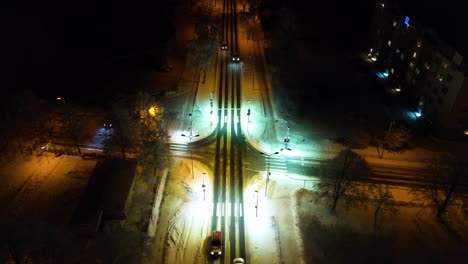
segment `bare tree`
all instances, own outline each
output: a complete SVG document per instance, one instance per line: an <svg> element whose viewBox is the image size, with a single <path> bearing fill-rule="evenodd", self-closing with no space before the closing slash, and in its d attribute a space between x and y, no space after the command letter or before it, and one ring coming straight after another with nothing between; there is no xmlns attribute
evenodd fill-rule
<svg viewBox="0 0 468 264"><path fill-rule="evenodd" d="M409 140L411 139L412 135L411 131L406 127L402 124L395 124L395 122L391 122L389 128L386 132L382 132L374 136L374 140L377 150L379 158L383 160L384 151L386 150L392 152L397 152L402 150L408 147Z"/></svg>
<svg viewBox="0 0 468 264"><path fill-rule="evenodd" d="M220 45L218 41L212 39L204 38L199 38L188 43L186 47L188 51L188 58L187 63L195 68L198 72L198 76L199 78L202 71L204 75L202 83L205 83L206 72L211 64L216 53L217 48Z"/></svg>
<svg viewBox="0 0 468 264"><path fill-rule="evenodd" d="M151 141L146 144L140 157L140 162L144 167L146 169L151 169L153 177L156 177L157 170L161 170L168 167L172 165L172 159L170 155L168 155L169 151L168 146L165 142L161 141Z"/></svg>
<svg viewBox="0 0 468 264"><path fill-rule="evenodd" d="M375 207L374 212L374 221L373 225L374 235L378 234L377 233L378 225L378 219L380 215L383 220L384 215L387 214L393 217L398 214L398 210L395 205L395 201L392 193L388 185L373 184L368 186L369 198L371 202Z"/></svg>
<svg viewBox="0 0 468 264"><path fill-rule="evenodd" d="M170 165L171 163L171 158L167 155L168 151L168 147L166 143L168 136L165 119L166 115L163 106L156 101L156 99L152 95L145 92L141 92L137 94L134 104L134 113L136 114L138 121L138 126L139 140L138 144L140 153L139 158L140 163L147 169L153 169L153 177L156 177L156 171Z"/></svg>
<svg viewBox="0 0 468 264"><path fill-rule="evenodd" d="M360 127L352 127L347 134L337 139L337 142L342 144L350 148L355 149L362 149L367 148L370 144L371 146L372 138L368 130L364 128Z"/></svg>
<svg viewBox="0 0 468 264"><path fill-rule="evenodd" d="M435 208L437 217L441 218L446 211L448 206L454 202L461 194L458 189L459 188L462 177L466 175L467 171L467 158L448 153L444 153L439 155L439 156L429 160L427 164L427 169L432 176L430 182L422 187L413 188L414 191L423 195L423 198L428 200Z"/></svg>
<svg viewBox="0 0 468 264"><path fill-rule="evenodd" d="M81 148L80 144L86 139L92 136L92 131L89 130L88 121L89 120L85 115L85 113L73 110L69 112L65 112L62 116L63 129L65 136L72 140L73 145L76 147L79 156L83 157L81 152Z"/></svg>
<svg viewBox="0 0 468 264"><path fill-rule="evenodd" d="M108 154L112 152L116 149L121 152L122 158L126 160L127 152L135 147L137 143L137 135L136 131L137 125L132 112L129 105L122 100L113 103L111 108L111 112L108 120L112 123L113 127L112 133L106 139L104 145L104 151Z"/></svg>
<svg viewBox="0 0 468 264"><path fill-rule="evenodd" d="M220 45L220 41L219 41L222 30L220 20L213 19L208 13L203 13L198 24L196 24L195 28L195 32L197 35L197 39L193 40L186 45L188 53L187 65L194 67L197 71L197 82L201 74L203 71L203 79L202 83L205 83L206 73L209 67L212 63L217 49Z"/></svg>
<svg viewBox="0 0 468 264"><path fill-rule="evenodd" d="M335 210L339 200L344 200L347 205L361 205L367 198L366 193L359 183L359 180L366 178L372 173L366 161L363 157L349 149L344 149L336 157L326 162L322 169L319 183L317 184L318 190L316 198L317 198L317 202L331 203L331 211Z"/></svg>
<svg viewBox="0 0 468 264"><path fill-rule="evenodd" d="M36 124L40 116L38 114L43 106L33 93L30 91L20 91L4 95L2 105L0 105L0 121L3 125L0 128L0 150L2 154L1 159L6 159L20 153L26 149L31 148L34 144Z"/></svg>
<svg viewBox="0 0 468 264"><path fill-rule="evenodd" d="M259 40L263 38L263 32L261 26L260 18L257 14L253 13L252 13L247 16L248 30L248 40L252 40L251 39L255 40Z"/></svg>

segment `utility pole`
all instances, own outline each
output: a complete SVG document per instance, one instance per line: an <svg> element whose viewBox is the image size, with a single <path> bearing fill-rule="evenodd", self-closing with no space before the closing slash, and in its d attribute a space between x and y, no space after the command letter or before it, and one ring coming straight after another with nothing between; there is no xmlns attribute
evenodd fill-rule
<svg viewBox="0 0 468 264"><path fill-rule="evenodd" d="M267 154L263 152L261 152L259 153L267 157L267 174L265 186L265 198L267 195L267 191L269 179L270 174L271 176L270 167L270 158L272 155L279 154L279 152L275 152L270 154Z"/></svg>
<svg viewBox="0 0 468 264"><path fill-rule="evenodd" d="M255 190L256 196L257 196L256 199L256 203L255 207L256 211L256 217L258 217L258 205L259 197L258 190Z"/></svg>
<svg viewBox="0 0 468 264"><path fill-rule="evenodd" d="M191 134L190 136L183 134L181 134L181 136L189 138L190 155L191 160L192 174L192 179L194 179L194 166L193 159L192 144L191 145L192 138L195 138L199 136L198 134L193 136Z"/></svg>

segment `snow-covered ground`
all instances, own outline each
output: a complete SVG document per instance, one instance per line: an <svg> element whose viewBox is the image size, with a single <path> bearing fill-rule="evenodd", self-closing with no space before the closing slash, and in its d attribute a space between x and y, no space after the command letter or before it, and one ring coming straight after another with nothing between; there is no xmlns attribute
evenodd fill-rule
<svg viewBox="0 0 468 264"><path fill-rule="evenodd" d="M339 207L336 214L330 214L327 209L312 203L309 191L313 190L313 181L305 175L287 175L273 172L268 186L268 196L264 196L266 171L245 171L244 206L248 251L246 258L249 263L261 264L292 263L364 263L363 259L370 252L376 252L373 263L466 263L468 229L466 216L460 207L452 206L446 224L436 221L430 209L413 202L413 197L406 188L393 188L392 192L398 204L399 214L394 218L385 218L383 224L381 247L373 247L372 232L373 208L344 210ZM167 173L164 194L159 208L155 212L157 216L153 237L149 240L153 256L148 256L145 263L206 263L208 257L206 249L208 237L210 233L209 226L212 176L208 167L194 159L193 173L191 159L176 158L173 166ZM79 157L63 155L55 158L50 154L10 163L1 170L0 200L4 213L22 214L31 212L37 215L44 213L51 221L59 216L61 224L67 223L95 165L96 160L83 160ZM264 135L266 118L253 114L250 120L242 120L246 138L251 145L268 154L284 147L281 138L287 134L292 139L289 147L293 150L279 154L300 156L309 155L313 158L324 158L337 152L342 147L324 138L315 138L316 132L326 133L322 128L334 129L330 124L320 124L320 129L304 125L288 128L288 124L294 124L294 120L287 120L276 113L275 134L277 142L273 143L264 139L270 139L272 135ZM213 82L209 76L205 84L201 84L196 104L200 107L194 114L194 130L200 134L200 139L209 134L215 127L206 116L209 112L209 100ZM401 154L387 153L384 162L401 163L412 166L420 166L421 161L434 155L430 150L414 149ZM253 113L260 113L263 109L258 90L242 93ZM180 138L186 126L179 124L170 129L173 142L186 142L187 138ZM378 162L375 149L370 148L357 151L374 162ZM245 74L242 82L251 83L253 75ZM239 44L248 50L246 39ZM207 184L205 195L202 187ZM457 257L464 254L464 261ZM386 256L392 260L382 261Z"/></svg>

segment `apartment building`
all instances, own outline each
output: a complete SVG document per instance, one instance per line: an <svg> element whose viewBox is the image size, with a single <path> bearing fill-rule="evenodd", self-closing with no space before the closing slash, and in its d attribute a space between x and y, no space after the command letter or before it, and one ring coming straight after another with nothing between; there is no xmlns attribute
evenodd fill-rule
<svg viewBox="0 0 468 264"><path fill-rule="evenodd" d="M463 56L438 36L437 31L419 23L411 18L411 14L407 14L395 6L391 6L381 1L375 8L370 38L371 42L368 56L378 70L380 79L385 79L385 84L392 88L396 96L412 107L417 118L431 121L435 132L438 136L456 139L468 138L468 70L467 63L463 61Z"/></svg>

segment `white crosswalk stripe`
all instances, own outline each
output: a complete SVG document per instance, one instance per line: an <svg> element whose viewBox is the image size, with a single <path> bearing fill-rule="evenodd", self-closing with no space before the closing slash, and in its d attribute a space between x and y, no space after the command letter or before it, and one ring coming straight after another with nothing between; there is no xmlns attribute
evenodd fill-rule
<svg viewBox="0 0 468 264"><path fill-rule="evenodd" d="M265 160L265 165L270 168L269 169L270 171L281 172L287 172L287 167L285 158L281 156L272 156L270 157L266 157Z"/></svg>
<svg viewBox="0 0 468 264"><path fill-rule="evenodd" d="M177 151L186 152L188 149L188 144L182 143L184 144L178 143L170 143L170 148L169 146L170 151Z"/></svg>

